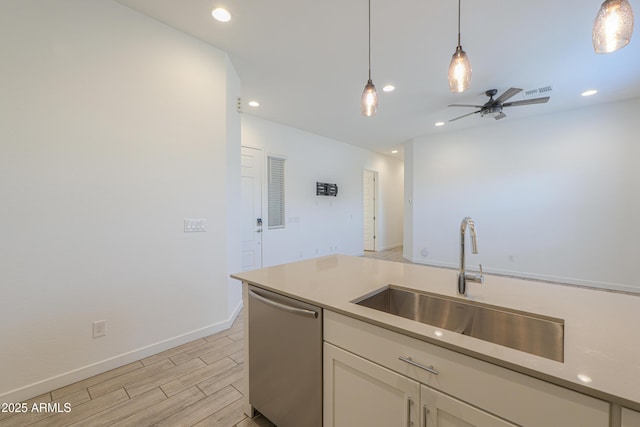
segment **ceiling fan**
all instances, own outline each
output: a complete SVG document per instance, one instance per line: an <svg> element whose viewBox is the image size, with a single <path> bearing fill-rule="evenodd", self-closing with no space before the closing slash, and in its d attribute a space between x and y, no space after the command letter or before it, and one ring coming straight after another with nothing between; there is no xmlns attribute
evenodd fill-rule
<svg viewBox="0 0 640 427"><path fill-rule="evenodd" d="M496 89L487 90L484 94L490 98L484 105L452 104L448 105L450 107L469 107L478 108L478 110L449 120L451 122L478 113L483 117L492 117L498 120L506 117L506 114L502 111L504 107L518 106L543 103L549 102L550 96L511 102L504 102L522 91L520 88L510 88L503 93L496 99L492 98L498 93Z"/></svg>

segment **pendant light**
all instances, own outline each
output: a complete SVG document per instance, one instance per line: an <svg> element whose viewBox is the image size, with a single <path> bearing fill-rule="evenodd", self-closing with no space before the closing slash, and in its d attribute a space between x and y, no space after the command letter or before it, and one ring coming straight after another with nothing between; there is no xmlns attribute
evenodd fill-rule
<svg viewBox="0 0 640 427"><path fill-rule="evenodd" d="M630 41L633 31L634 22L632 9L627 0L605 0L602 4L594 22L592 37L593 45L595 53L611 53L627 45Z"/></svg>
<svg viewBox="0 0 640 427"><path fill-rule="evenodd" d="M369 4L369 32L368 36L369 40L369 49L368 53L369 57L369 62L368 81L361 96L361 111L362 115L367 117L375 115L377 112L378 103L376 89L371 78L371 0L367 3Z"/></svg>
<svg viewBox="0 0 640 427"><path fill-rule="evenodd" d="M460 33L460 0L459 0L458 17L458 44L454 54L453 54L449 68L448 79L451 92L462 92L468 89L470 85L472 72L470 61L466 53L462 48L460 42L461 38Z"/></svg>

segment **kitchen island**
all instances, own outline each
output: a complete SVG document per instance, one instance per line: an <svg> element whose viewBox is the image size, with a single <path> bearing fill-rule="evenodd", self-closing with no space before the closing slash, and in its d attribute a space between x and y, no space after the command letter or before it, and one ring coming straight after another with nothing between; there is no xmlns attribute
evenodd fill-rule
<svg viewBox="0 0 640 427"><path fill-rule="evenodd" d="M416 392L408 392L407 422L432 416L425 402L444 401L451 396L458 397L463 404L482 409L509 425L533 425L534 413L520 417L521 407L511 408L522 396L522 405L541 405L537 410L544 413L546 404L530 400L552 398L549 403L559 413L580 413L593 426L633 426L640 409L640 354L636 331L640 318L640 296L535 281L487 275L484 284L469 284L468 295L462 298L456 294L456 270L339 255L334 255L237 274L232 277L256 286L324 309L324 426L331 426L343 409L331 406L337 401L334 369L357 357L369 377L399 375L393 382L408 380ZM396 286L564 320L564 356L561 362L538 356L358 305L352 302L389 285ZM397 359L393 350L406 359L410 351L426 360L414 356L414 361L431 365L440 375L435 375ZM490 395L499 396L500 389L504 398L488 399ZM490 420L487 425L503 425Z"/></svg>

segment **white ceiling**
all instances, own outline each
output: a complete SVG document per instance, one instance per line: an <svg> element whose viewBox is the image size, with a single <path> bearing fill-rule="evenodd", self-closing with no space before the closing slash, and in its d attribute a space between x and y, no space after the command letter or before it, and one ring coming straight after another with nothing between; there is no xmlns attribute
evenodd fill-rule
<svg viewBox="0 0 640 427"><path fill-rule="evenodd" d="M450 93L447 81L448 64L457 44L457 0L372 0L372 78L378 90L379 110L377 116L366 118L360 115L360 97L367 79L367 0L117 0L122 3L211 44L227 52L242 82L243 110L247 113L314 133L388 154L412 137L478 126L498 126L509 120L640 96L640 35L636 34L628 46L612 54L600 55L594 53L591 43L591 28L602 0L491 0L462 2L462 46L469 55L473 69L471 89L461 94ZM549 103L504 109L508 117L499 121L474 115L438 128L433 125L438 121L445 121L474 110L446 106L451 103L483 104L486 100L484 90L496 88L500 93L510 87L533 89L550 85L554 88ZM228 9L234 18L228 23L216 22L211 16L211 10L219 5ZM579 93L592 88L600 90L597 96L582 98ZM382 93L382 87L389 82L398 87L394 93ZM253 98L262 105L254 109L245 104ZM519 94L511 100L524 99Z"/></svg>

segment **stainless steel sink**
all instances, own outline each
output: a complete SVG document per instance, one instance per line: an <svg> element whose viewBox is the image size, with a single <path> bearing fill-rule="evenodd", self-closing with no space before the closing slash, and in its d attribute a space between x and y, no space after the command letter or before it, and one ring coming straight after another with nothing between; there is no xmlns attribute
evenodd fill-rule
<svg viewBox="0 0 640 427"><path fill-rule="evenodd" d="M427 293L413 291L390 285L372 294L366 295L352 302L359 305L406 318L447 330L466 335L557 361L563 362L564 350L564 320L523 312Z"/></svg>

